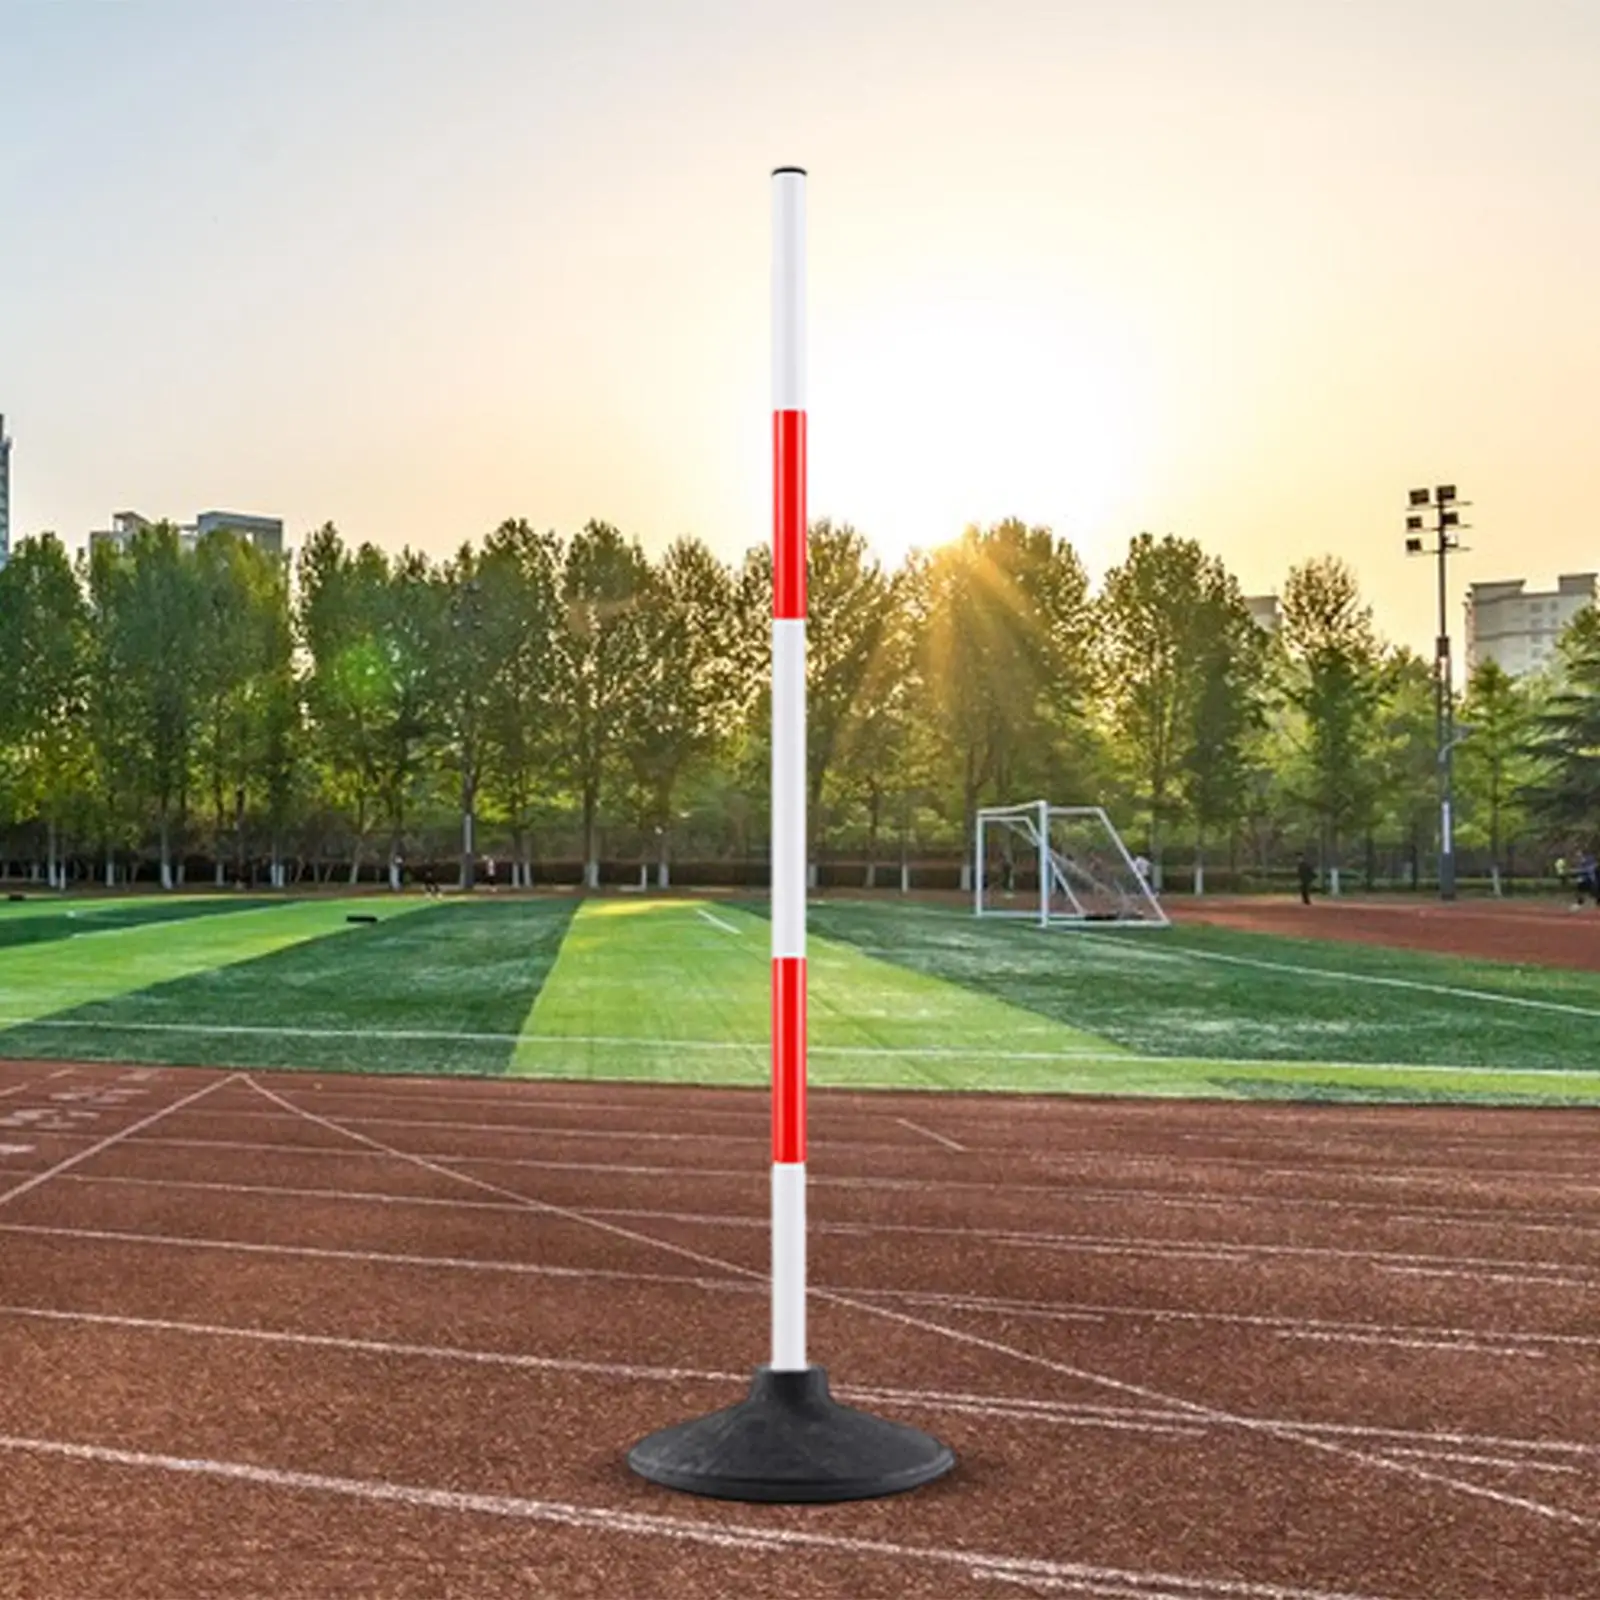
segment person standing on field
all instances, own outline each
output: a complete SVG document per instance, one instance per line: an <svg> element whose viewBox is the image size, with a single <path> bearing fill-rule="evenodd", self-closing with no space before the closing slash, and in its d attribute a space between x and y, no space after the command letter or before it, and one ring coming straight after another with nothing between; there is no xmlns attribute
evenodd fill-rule
<svg viewBox="0 0 1600 1600"><path fill-rule="evenodd" d="M1311 905L1311 892L1316 876L1307 853L1302 852L1297 863L1297 874L1301 903L1307 906Z"/></svg>

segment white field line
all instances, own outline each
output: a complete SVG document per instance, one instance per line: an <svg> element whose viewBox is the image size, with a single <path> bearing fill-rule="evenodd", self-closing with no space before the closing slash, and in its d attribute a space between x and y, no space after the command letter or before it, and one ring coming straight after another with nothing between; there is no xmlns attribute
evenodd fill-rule
<svg viewBox="0 0 1600 1600"><path fill-rule="evenodd" d="M584 1268L491 1258L468 1258L270 1243L181 1235L36 1224L0 1224L0 1233L148 1247L203 1250L439 1271L466 1271L596 1282L642 1282L709 1293L765 1293L765 1285L742 1277L705 1278L691 1275L650 1273L627 1269ZM1307 1328L1337 1334L1432 1336L1442 1340L1491 1338L1506 1346L1519 1343L1583 1347L1600 1345L1600 1336L1422 1325L1346 1324L1318 1320L1085 1302L1039 1302L925 1290L875 1289L817 1284L816 1289L941 1309L1068 1322L1097 1323L1113 1317L1140 1321L1212 1324L1277 1330Z"/></svg>
<svg viewBox="0 0 1600 1600"><path fill-rule="evenodd" d="M1445 1262L1457 1266L1511 1267L1520 1263L1499 1258L1481 1258L1223 1240L1208 1243L1131 1237L1078 1235L907 1223L835 1222L812 1219L812 1231L848 1237L870 1237L883 1234L956 1239L1095 1254L1155 1256L1166 1259L1243 1261L1253 1256L1328 1257L1372 1262L1381 1266L1391 1262ZM270 1197L320 1199L452 1209L525 1210L526 1206L513 1200L490 1201L378 1191L160 1178L106 1174L79 1178L83 1183L196 1190ZM636 1221L684 1223L695 1226L766 1230L770 1219L757 1215L668 1211L654 1208L585 1206L577 1213L587 1220L618 1217ZM1529 1266L1567 1272L1586 1272L1587 1263L1531 1262ZM420 1156L415 1159L436 1165L435 1158Z"/></svg>
<svg viewBox="0 0 1600 1600"><path fill-rule="evenodd" d="M563 1358L396 1341L14 1305L0 1305L0 1317L100 1326L128 1331L185 1334L193 1336L332 1350L354 1354L448 1362L593 1377L668 1383L697 1382L725 1385L746 1382L749 1374ZM1159 1412L970 1393L889 1389L876 1386L842 1385L835 1390L841 1398L866 1402L894 1401L999 1420L1030 1421L1200 1438L1205 1432L1187 1419Z"/></svg>
<svg viewBox="0 0 1600 1600"><path fill-rule="evenodd" d="M1554 1506L1327 1441L1307 1438L1295 1431L1099 1373L943 1324L835 1292L812 1290L814 1297L1122 1394L1222 1425L1295 1442L1324 1454L1370 1466L1472 1497L1526 1510L1545 1519L1587 1528L1600 1527L1600 1519L1585 1517ZM565 1218L699 1264L765 1282L767 1274L605 1221L580 1211L550 1204L420 1158L389 1146L390 1155L505 1198L522 1201L532 1210ZM313 1122L375 1148L385 1148L379 1141L333 1122L285 1099L246 1076L255 1091Z"/></svg>
<svg viewBox="0 0 1600 1600"><path fill-rule="evenodd" d="M960 1152L965 1152L967 1147L946 1136L909 1119L896 1117L894 1120L911 1131L921 1134L947 1148Z"/></svg>
<svg viewBox="0 0 1600 1600"><path fill-rule="evenodd" d="M1600 1008L1555 1001L1375 974L1358 973L1192 948L1153 952L1159 959L1178 961L1189 959L1210 961L1331 981L1425 993L1443 998L1461 999L1600 1020Z"/></svg>
<svg viewBox="0 0 1600 1600"><path fill-rule="evenodd" d="M75 1166L116 1145L131 1136L212 1093L229 1080L225 1077L217 1077L209 1084L106 1137L0 1193L0 1206L5 1204Z"/></svg>
<svg viewBox="0 0 1600 1600"><path fill-rule="evenodd" d="M1131 1200L1172 1206L1221 1209L1250 1205L1376 1212L1393 1221L1406 1220L1429 1226L1486 1226L1564 1234L1600 1232L1600 1222L1590 1221L1584 1213L1553 1213L1541 1207L1541 1215L1555 1220L1534 1222L1511 1216L1491 1207L1414 1209L1403 1217L1392 1212L1387 1202L1245 1191L1203 1191L1191 1193L1137 1188L1085 1189L1072 1184L1034 1185L966 1179L927 1179L808 1174L808 1186L947 1194L955 1190L1048 1196L1079 1201L1125 1204ZM692 1175L699 1179L750 1180L751 1170L554 1160L524 1157L475 1156L429 1152L427 1159L477 1165L648 1177ZM195 1150L226 1150L344 1158L363 1155L382 1160L381 1152L279 1142L180 1139L155 1136L130 1139L127 1143ZM84 1137L61 1133L60 1138Z"/></svg>
<svg viewBox="0 0 1600 1600"><path fill-rule="evenodd" d="M601 1507L423 1487L63 1441L0 1435L0 1449L89 1462L245 1482L275 1489L312 1492L421 1509L485 1515L608 1534L634 1534L752 1554L806 1551L850 1557L929 1562L958 1570L975 1579L1009 1580L1070 1593L1180 1600L1363 1600L1348 1594L1226 1579L1199 1578L984 1553L729 1521L710 1522Z"/></svg>
<svg viewBox="0 0 1600 1600"><path fill-rule="evenodd" d="M998 1050L952 1046L856 1046L813 1044L807 1048L810 1057L1078 1064L1101 1064L1160 1067L1181 1066L1220 1070L1245 1068L1314 1073L1356 1071L1569 1079L1598 1076L1593 1066L1529 1067L1505 1065L1294 1060L1278 1058L1209 1057L1191 1054L1153 1055L1106 1049ZM0 1027L31 1027L112 1032L141 1032L318 1039L395 1040L418 1042L503 1044L532 1047L616 1047L636 1050L647 1047L654 1054L723 1052L759 1055L769 1047L766 1039L738 1040L662 1039L635 1035L535 1034L417 1029L342 1028L226 1023L191 1023L0 1016ZM1600 1018L1600 1011L1580 1013Z"/></svg>
<svg viewBox="0 0 1600 1600"><path fill-rule="evenodd" d="M697 907L697 914L700 918L721 930L737 937L742 936L742 930L704 907Z"/></svg>

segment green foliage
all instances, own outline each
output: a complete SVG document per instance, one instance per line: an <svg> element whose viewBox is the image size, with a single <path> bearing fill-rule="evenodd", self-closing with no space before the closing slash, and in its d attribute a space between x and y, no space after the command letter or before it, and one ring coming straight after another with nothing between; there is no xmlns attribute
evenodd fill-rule
<svg viewBox="0 0 1600 1600"><path fill-rule="evenodd" d="M96 546L75 570L51 536L20 542L0 583L0 824L13 857L117 861L156 855L169 885L197 845L224 876L248 877L262 856L318 871L438 850L459 825L462 884L471 884L480 821L509 835L519 877L539 850L581 849L594 878L608 828L613 851L730 853L755 858L765 849L770 773L771 553L758 546L733 565L689 537L650 559L635 540L599 521L566 539L512 519L442 561L348 544L331 524L308 535L294 570L228 532L186 546L169 524ZM1433 852L1438 821L1435 713L1429 664L1379 641L1350 569L1329 557L1290 572L1276 639L1256 628L1233 577L1192 540L1140 534L1096 594L1070 541L1015 519L978 527L886 569L858 530L821 521L810 530L807 737L811 848L863 852L874 871L893 839L905 859L921 844L965 854L978 806L1039 796L1106 803L1123 826L1148 825L1151 856L1180 842L1280 861L1314 829L1330 864L1362 836ZM1459 836L1498 862L1527 831L1568 850L1600 829L1600 619L1590 610L1569 627L1552 672L1524 682L1483 666L1466 688L1455 768Z"/></svg>
<svg viewBox="0 0 1600 1600"><path fill-rule="evenodd" d="M1384 684L1380 652L1369 609L1362 601L1353 571L1338 558L1325 556L1290 570L1282 601L1282 637L1286 702L1295 717L1290 791L1320 826L1325 860L1336 860L1342 839L1369 818L1376 796L1374 761Z"/></svg>
<svg viewBox="0 0 1600 1600"><path fill-rule="evenodd" d="M1595 849L1600 845L1600 615L1588 607L1568 625L1559 644L1559 664L1555 681L1541 708L1531 717L1532 729L1529 745L1532 771L1520 794L1550 839L1559 846Z"/></svg>

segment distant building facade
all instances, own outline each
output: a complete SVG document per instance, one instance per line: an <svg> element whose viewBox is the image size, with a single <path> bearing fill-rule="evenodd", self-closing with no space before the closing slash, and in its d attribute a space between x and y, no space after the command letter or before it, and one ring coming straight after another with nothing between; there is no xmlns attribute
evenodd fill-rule
<svg viewBox="0 0 1600 1600"><path fill-rule="evenodd" d="M1561 575L1554 591L1525 591L1526 579L1471 584L1466 604L1466 659L1469 672L1482 662L1493 661L1513 677L1536 671L1550 664L1561 631L1582 610L1596 602L1596 572Z"/></svg>
<svg viewBox="0 0 1600 1600"><path fill-rule="evenodd" d="M1246 597L1244 602L1257 626L1269 634L1276 634L1279 630L1281 619L1279 596L1269 594L1264 596L1254 596Z"/></svg>
<svg viewBox="0 0 1600 1600"><path fill-rule="evenodd" d="M9 558L10 536L10 463L11 441L5 430L4 416L0 413L0 567L4 567Z"/></svg>
<svg viewBox="0 0 1600 1600"><path fill-rule="evenodd" d="M178 526L180 547L191 551L201 539L214 532L225 530L230 531L251 542L265 554L281 558L284 553L283 523L281 519L248 514L213 510L200 513L194 523ZM91 549L103 542L123 547L139 532L156 525L150 520L134 510L114 513L110 529L92 531L88 537Z"/></svg>

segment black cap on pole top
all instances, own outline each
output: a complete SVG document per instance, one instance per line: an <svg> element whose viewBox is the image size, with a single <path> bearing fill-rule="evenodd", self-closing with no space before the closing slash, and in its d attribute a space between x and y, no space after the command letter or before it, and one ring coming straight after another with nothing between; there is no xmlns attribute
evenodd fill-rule
<svg viewBox="0 0 1600 1600"><path fill-rule="evenodd" d="M773 169L772 177L784 174L794 174L802 176L806 176L806 169L796 166L781 166Z"/></svg>

